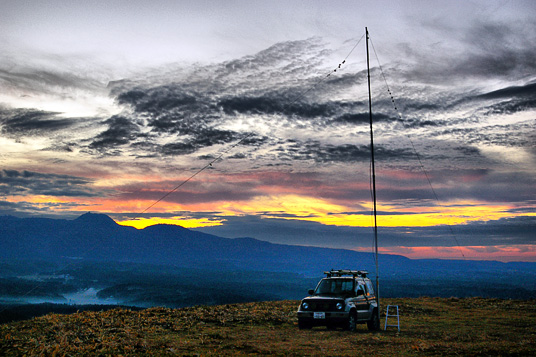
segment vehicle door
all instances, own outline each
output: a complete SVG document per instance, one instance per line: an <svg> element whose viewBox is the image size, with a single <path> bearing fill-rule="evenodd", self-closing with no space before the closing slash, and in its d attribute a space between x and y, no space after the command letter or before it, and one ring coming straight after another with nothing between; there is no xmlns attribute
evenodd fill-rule
<svg viewBox="0 0 536 357"><path fill-rule="evenodd" d="M365 320L369 320L370 316L370 305L369 300L367 296L367 290L365 284L362 282L358 282L356 285L356 297L355 301L356 301L357 316L358 320L364 321Z"/></svg>

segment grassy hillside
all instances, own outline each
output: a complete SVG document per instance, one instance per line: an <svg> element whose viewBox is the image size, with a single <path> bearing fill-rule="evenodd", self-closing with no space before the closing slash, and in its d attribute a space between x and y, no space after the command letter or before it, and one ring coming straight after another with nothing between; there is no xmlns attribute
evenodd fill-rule
<svg viewBox="0 0 536 357"><path fill-rule="evenodd" d="M118 309L100 312L82 312L69 315L51 314L30 320L0 325L0 355L82 355L90 353L96 355L239 355L250 354L273 355L331 355L335 356L382 355L536 355L536 301L522 301L474 298L459 299L427 298L406 299L384 299L382 304L396 304L400 306L401 332L392 327L377 333L369 333L363 324L356 333L339 330L330 332L321 327L306 331L298 330L296 315L297 301L284 301L196 307L179 309L153 308L141 311L131 311Z"/></svg>

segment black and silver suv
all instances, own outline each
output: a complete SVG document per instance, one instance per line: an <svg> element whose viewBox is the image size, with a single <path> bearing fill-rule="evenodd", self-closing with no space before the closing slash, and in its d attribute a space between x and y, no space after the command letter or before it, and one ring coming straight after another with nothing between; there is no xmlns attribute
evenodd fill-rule
<svg viewBox="0 0 536 357"><path fill-rule="evenodd" d="M380 326L377 301L372 282L367 276L367 271L343 270L332 270L324 273L326 277L319 282L315 290L309 290L309 296L302 300L298 310L298 324L300 329L309 329L315 326L326 326L330 328L342 327L352 331L356 331L356 324L366 322L369 330L378 330Z"/></svg>

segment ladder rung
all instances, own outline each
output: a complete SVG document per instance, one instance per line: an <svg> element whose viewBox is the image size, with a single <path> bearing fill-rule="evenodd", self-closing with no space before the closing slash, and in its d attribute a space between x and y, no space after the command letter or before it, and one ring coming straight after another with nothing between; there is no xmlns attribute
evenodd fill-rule
<svg viewBox="0 0 536 357"><path fill-rule="evenodd" d="M387 328L388 327L397 327L399 332L400 330L400 322L398 305L388 305L387 307L385 323L384 328L385 331ZM388 324L388 318L390 317L396 317L397 319L397 324ZM389 314L389 310L391 307L394 308L396 308L396 314Z"/></svg>

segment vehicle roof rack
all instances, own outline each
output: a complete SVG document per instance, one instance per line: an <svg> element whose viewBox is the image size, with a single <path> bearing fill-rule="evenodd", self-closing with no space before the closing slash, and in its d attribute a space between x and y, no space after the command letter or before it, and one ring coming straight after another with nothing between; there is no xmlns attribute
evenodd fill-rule
<svg viewBox="0 0 536 357"><path fill-rule="evenodd" d="M336 270L332 269L331 271L327 271L323 273L326 274L328 278L335 277L341 277L345 275L350 275L354 277L360 276L361 277L366 278L367 274L370 274L366 271L360 270L359 271L355 270L345 270L347 269Z"/></svg>

